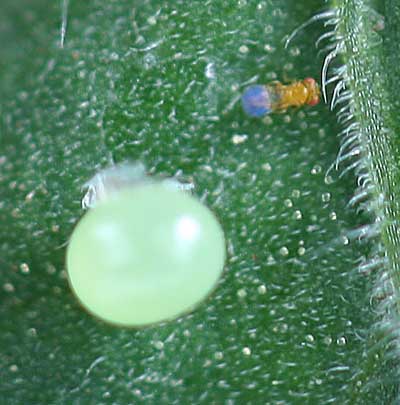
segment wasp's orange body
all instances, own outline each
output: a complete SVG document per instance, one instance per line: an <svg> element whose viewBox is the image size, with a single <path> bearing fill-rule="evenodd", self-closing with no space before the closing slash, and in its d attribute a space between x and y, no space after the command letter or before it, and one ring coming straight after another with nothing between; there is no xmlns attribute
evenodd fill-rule
<svg viewBox="0 0 400 405"><path fill-rule="evenodd" d="M315 80L311 78L307 78L301 81L298 81L288 85L284 85L279 82L275 83L275 90L278 95L275 108L277 110L285 110L289 107L299 107L305 105L314 105L318 104L320 96L320 91L318 86Z"/></svg>
<svg viewBox="0 0 400 405"><path fill-rule="evenodd" d="M250 86L244 93L242 97L242 104L245 111L248 115L255 117L261 117L272 112L284 111L291 107L299 107L305 105L315 105L319 103L320 97L320 90L316 81L312 78L306 78L306 79L285 85L277 81L264 86L260 85Z"/></svg>

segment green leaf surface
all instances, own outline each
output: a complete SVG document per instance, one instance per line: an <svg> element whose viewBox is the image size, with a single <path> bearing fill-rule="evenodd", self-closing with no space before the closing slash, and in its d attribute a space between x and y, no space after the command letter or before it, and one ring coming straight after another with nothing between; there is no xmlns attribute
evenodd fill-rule
<svg viewBox="0 0 400 405"><path fill-rule="evenodd" d="M400 12L398 4L390 0L380 3L359 0L349 1L335 1L338 19L335 28L337 44L345 71L339 74L338 81L345 89L342 95L350 98L347 111L343 112L341 118L347 120L344 142L355 135L356 141L344 149L356 156L354 164L359 186L354 198L360 203L360 208L373 214L369 225L365 227L365 236L371 239L374 247L366 263L373 272L369 275L372 285L370 294L376 318L369 328L373 338L366 354L367 359L359 375L366 382L361 396L357 398L359 403L399 403L398 384L399 370L398 366L399 286L399 249L400 233L398 225L399 211L399 176L400 170L398 162L399 151L398 132L399 125L397 111L399 103L398 92L398 84L395 79L399 64L398 39L399 34ZM344 161L343 155L339 154L338 161Z"/></svg>
<svg viewBox="0 0 400 405"><path fill-rule="evenodd" d="M379 249L385 236L359 243L353 229L373 221L377 212L357 213L347 204L357 186L353 176L325 175L340 148L335 114L324 104L296 109L261 120L248 118L241 109L239 96L248 83L288 82L310 76L318 79L324 59L313 44L328 28L319 23L308 28L285 50L283 38L321 8L318 1L137 1L128 0L69 2L65 46L60 46L62 3L3 0L0 5L0 327L0 401L9 404L222 404L375 403L393 398L393 378L386 387L367 343L377 319L370 305L374 275L366 277L358 272L357 265ZM225 271L215 292L194 312L175 321L138 330L115 328L93 318L81 308L68 287L65 270L65 247L81 212L82 185L101 168L127 160L143 162L150 174L185 177L194 181L195 191L217 215L223 227L229 249ZM377 114L395 134L397 128L395 80L381 67L386 110ZM398 14L393 12L385 27L383 44L372 48L385 55L385 64L398 66L394 41ZM337 1L334 6L344 11L337 29L357 41L357 2ZM360 121L364 89L371 89L373 99L380 80L369 76L365 82L355 75L348 81L351 90L358 88L356 118ZM385 159L398 164L394 147L369 170L385 172ZM375 38L366 40L365 53L383 34L365 29ZM357 57L348 47L342 61L348 64ZM391 182L393 206L397 209L397 188ZM392 241L391 265L396 264L396 241ZM380 392L370 388L372 382L384 387ZM384 357L386 352L384 344L378 347Z"/></svg>

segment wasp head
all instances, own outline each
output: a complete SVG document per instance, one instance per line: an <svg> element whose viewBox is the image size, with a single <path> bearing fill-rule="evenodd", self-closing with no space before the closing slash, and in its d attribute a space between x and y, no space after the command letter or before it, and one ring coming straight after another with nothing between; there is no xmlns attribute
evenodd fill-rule
<svg viewBox="0 0 400 405"><path fill-rule="evenodd" d="M304 86L307 88L308 93L307 104L313 106L319 103L320 99L320 91L318 83L312 78L305 78L303 81Z"/></svg>

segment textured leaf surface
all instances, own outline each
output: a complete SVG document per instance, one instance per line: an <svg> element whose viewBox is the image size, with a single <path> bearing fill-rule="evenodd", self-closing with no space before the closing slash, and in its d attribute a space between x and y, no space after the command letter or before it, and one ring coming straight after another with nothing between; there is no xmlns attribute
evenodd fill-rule
<svg viewBox="0 0 400 405"><path fill-rule="evenodd" d="M310 28L288 51L283 48L282 38L316 11L318 2L275 1L135 2L126 0L82 2L71 1L68 11L68 27L64 49L59 48L61 9L44 1L17 3L7 0L0 5L0 56L1 125L0 142L1 253L0 292L0 395L10 403L239 403L345 403L358 388L356 375L365 349L365 331L370 321L366 280L354 271L358 259L370 249L352 242L345 235L357 225L354 212L346 207L354 185L351 180L325 181L325 172L336 156L338 146L336 118L324 105L269 116L265 121L248 119L236 101L246 83L318 77L322 61L313 46L321 27ZM104 325L86 314L79 306L67 286L64 268L65 244L80 215L81 185L102 167L129 159L143 162L151 173L182 176L193 179L197 192L220 218L228 243L228 259L225 272L216 292L195 312L176 321L142 330L123 330Z"/></svg>

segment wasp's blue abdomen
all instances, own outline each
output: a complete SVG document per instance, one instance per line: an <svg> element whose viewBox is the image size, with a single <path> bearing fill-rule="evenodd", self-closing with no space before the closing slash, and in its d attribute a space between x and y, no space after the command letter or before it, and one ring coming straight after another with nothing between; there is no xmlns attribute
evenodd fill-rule
<svg viewBox="0 0 400 405"><path fill-rule="evenodd" d="M247 115L254 117L261 117L271 112L272 109L271 104L271 96L269 92L267 87L262 85L255 85L247 88L244 92L241 99L243 108Z"/></svg>

